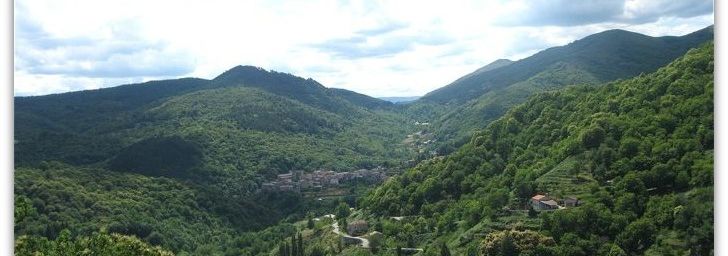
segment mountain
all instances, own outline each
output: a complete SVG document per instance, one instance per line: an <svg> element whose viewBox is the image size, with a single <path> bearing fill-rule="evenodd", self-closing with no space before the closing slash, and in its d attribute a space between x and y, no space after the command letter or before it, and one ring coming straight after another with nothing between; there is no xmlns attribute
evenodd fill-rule
<svg viewBox="0 0 728 256"><path fill-rule="evenodd" d="M454 82L452 83L457 83L465 81L470 79L483 73L496 69L507 66L515 62L507 59L498 59L462 77L458 79Z"/></svg>
<svg viewBox="0 0 728 256"><path fill-rule="evenodd" d="M150 82L103 89L33 97L19 97L15 98L16 150L16 162L21 165L37 163L43 160L56 160L74 164L88 164L99 163L109 159L121 150L120 145L129 144L123 137L154 130L163 123L176 122L176 118L185 118L191 122L201 115L214 115L214 121L233 121L239 124L239 128L265 132L315 133L319 131L328 135L344 131L343 126L351 127L355 120L365 122L379 115L375 112L392 107L391 103L346 90L327 88L313 80L250 66L239 66L225 72L212 80L190 78ZM151 134L132 135L133 142ZM197 117L192 117L190 111L197 113Z"/></svg>
<svg viewBox="0 0 728 256"><path fill-rule="evenodd" d="M15 98L15 137L16 201L27 201L28 216L16 224L16 235L41 236L54 240L65 228L77 235L90 236L100 228L134 236L177 253L185 252L209 256L207 251L197 251L204 247L236 248L235 239L246 232L263 229L289 216L304 215L308 206L328 202L309 202L300 195L256 193L262 183L289 171L322 169L345 171L381 166L394 167L414 157L413 149L401 142L406 135L414 132L414 125L393 109L392 103L341 89L326 88L315 80L249 66L237 66L210 80L192 78L158 81L101 89L43 96Z"/></svg>
<svg viewBox="0 0 728 256"><path fill-rule="evenodd" d="M397 104L403 104L412 102L420 98L422 96L406 96L404 97L380 97L379 99L383 100Z"/></svg>
<svg viewBox="0 0 728 256"><path fill-rule="evenodd" d="M508 111L452 154L426 161L382 185L360 201L369 220L383 226L384 236L391 239L382 244L403 244L435 252L446 246L454 250L453 255L477 254L482 255L651 255L684 254L709 255L713 253L714 70L713 43L708 42L653 73L595 86L569 86L560 90L538 93ZM539 194L566 208L553 211L526 210ZM390 216L414 216L408 220L392 221ZM413 240L406 239L418 234L436 234Z"/></svg>
<svg viewBox="0 0 728 256"><path fill-rule="evenodd" d="M393 106L392 102L382 99L369 97L369 96L351 91L343 89L333 88L328 89L332 92L332 94L347 100L357 105L364 107L368 109L391 109Z"/></svg>
<svg viewBox="0 0 728 256"><path fill-rule="evenodd" d="M549 48L530 57L509 64L502 68L494 68L489 70L487 65L484 72L475 72L446 86L431 92L422 97L422 101L430 101L442 104L464 102L479 96L487 91L508 86L517 82L526 80L543 71L545 67L560 63L570 64L576 66L593 75L600 81L609 81L622 78L630 77L655 70L685 53L688 49L693 48L713 38L713 25L695 32L679 37L670 36L662 37L653 37L618 29L606 31L588 36L564 46Z"/></svg>
<svg viewBox="0 0 728 256"><path fill-rule="evenodd" d="M653 71L680 56L689 50L713 38L713 26L682 36L653 37L622 30L610 30L588 36L564 46L549 48L522 60L513 62L497 61L461 78L446 86L429 93L409 106L412 117L431 120L439 140L439 152L448 153L463 143L476 131L502 115L513 106L524 101L529 96L538 92L552 90L575 84L589 84L593 85L617 79L622 79Z"/></svg>

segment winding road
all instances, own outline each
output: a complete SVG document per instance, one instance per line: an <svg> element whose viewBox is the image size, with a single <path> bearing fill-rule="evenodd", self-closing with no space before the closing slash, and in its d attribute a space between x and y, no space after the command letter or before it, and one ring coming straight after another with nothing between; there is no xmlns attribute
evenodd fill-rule
<svg viewBox="0 0 728 256"><path fill-rule="evenodd" d="M368 239L361 237L354 237L349 235L344 232L341 232L339 226L338 221L337 221L332 224L333 231L334 233L346 238L355 239L360 241L360 246L364 248L370 248L369 244L370 244Z"/></svg>
<svg viewBox="0 0 728 256"><path fill-rule="evenodd" d="M351 236L346 233L341 231L338 222L333 214L328 214L321 217L327 217L331 218L335 220L333 224L331 225L334 233L342 237L352 239L358 240L360 241L359 245L363 248L370 248L370 242L367 238L361 237L357 237ZM401 250L406 251L423 251L423 249L421 248L400 248ZM392 249L397 249L395 248L389 248Z"/></svg>

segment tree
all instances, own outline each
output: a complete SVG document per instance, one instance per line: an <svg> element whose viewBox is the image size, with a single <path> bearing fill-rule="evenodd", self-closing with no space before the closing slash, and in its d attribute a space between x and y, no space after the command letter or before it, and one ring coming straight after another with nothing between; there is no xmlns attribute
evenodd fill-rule
<svg viewBox="0 0 728 256"><path fill-rule="evenodd" d="M512 237L510 233L506 233L502 240L501 239L499 254L497 255L508 256L517 255L518 251Z"/></svg>
<svg viewBox="0 0 728 256"><path fill-rule="evenodd" d="M581 137L582 143L586 148L595 148L599 146L604 139L606 133L603 128L600 127L595 125L592 125L592 126L582 133Z"/></svg>
<svg viewBox="0 0 728 256"><path fill-rule="evenodd" d="M538 216L538 212L533 209L534 208L529 206L528 212L528 216L532 218L534 218Z"/></svg>
<svg viewBox="0 0 728 256"><path fill-rule="evenodd" d="M326 254L324 250L319 246L313 246L309 255L310 256L325 256Z"/></svg>
<svg viewBox="0 0 728 256"><path fill-rule="evenodd" d="M35 213L35 210L30 199L24 196L16 196L15 200L14 215L14 219L15 223L19 223L20 222L28 216Z"/></svg>
<svg viewBox="0 0 728 256"><path fill-rule="evenodd" d="M287 252L285 246L285 242L281 242L283 243L279 243L278 251L278 255L281 256L286 256L287 254Z"/></svg>
<svg viewBox="0 0 728 256"><path fill-rule="evenodd" d="M627 256L626 252L623 250L618 246L613 244L610 249L608 256Z"/></svg>
<svg viewBox="0 0 728 256"><path fill-rule="evenodd" d="M309 229L313 229L315 227L315 223L312 217L310 215L308 218L307 224L307 228Z"/></svg>
<svg viewBox="0 0 728 256"><path fill-rule="evenodd" d="M655 226L650 220L642 218L635 221L629 224L622 233L619 234L616 239L617 244L626 251L635 254L639 254L651 246L654 241L656 230Z"/></svg>
<svg viewBox="0 0 728 256"><path fill-rule="evenodd" d="M337 252L340 253L343 251L343 246L342 239L336 239L337 241Z"/></svg>
<svg viewBox="0 0 728 256"><path fill-rule="evenodd" d="M346 218L343 218L338 222L340 231L343 233L347 233L347 230L348 222Z"/></svg>
<svg viewBox="0 0 728 256"><path fill-rule="evenodd" d="M451 255L450 251L447 246L445 242L442 242L441 246L440 255L443 256L449 256Z"/></svg>
<svg viewBox="0 0 728 256"><path fill-rule="evenodd" d="M297 240L295 235L293 236L292 236L290 240L291 240L291 251L290 255L293 256L298 256L299 254L298 245Z"/></svg>
<svg viewBox="0 0 728 256"><path fill-rule="evenodd" d="M372 251L375 255L378 252L381 246L382 242L382 234L380 233L373 233L369 238L369 244Z"/></svg>
<svg viewBox="0 0 728 256"><path fill-rule="evenodd" d="M336 218L339 219L343 219L347 218L350 214L350 207L344 202L340 202L338 206L336 208Z"/></svg>
<svg viewBox="0 0 728 256"><path fill-rule="evenodd" d="M521 248L537 248L539 245L547 247L552 247L555 243L553 238L545 236L537 232L529 230L524 231L509 230L499 231L489 233L483 240L480 247L481 255L518 255L513 252L524 253L528 251L517 251Z"/></svg>

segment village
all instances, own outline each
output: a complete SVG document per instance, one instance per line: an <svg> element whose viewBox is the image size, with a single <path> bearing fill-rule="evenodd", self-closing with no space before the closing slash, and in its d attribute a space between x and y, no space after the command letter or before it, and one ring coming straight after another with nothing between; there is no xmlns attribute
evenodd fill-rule
<svg viewBox="0 0 728 256"><path fill-rule="evenodd" d="M361 169L353 171L341 172L337 172L329 170L318 170L308 173L301 170L295 170L288 173L277 175L276 180L268 182L262 184L261 190L265 192L281 192L286 191L299 193L302 191L318 191L330 188L342 187L348 183L355 182L363 182L371 184L377 184L385 181L389 177L387 173L388 169L381 167L377 167L373 169Z"/></svg>

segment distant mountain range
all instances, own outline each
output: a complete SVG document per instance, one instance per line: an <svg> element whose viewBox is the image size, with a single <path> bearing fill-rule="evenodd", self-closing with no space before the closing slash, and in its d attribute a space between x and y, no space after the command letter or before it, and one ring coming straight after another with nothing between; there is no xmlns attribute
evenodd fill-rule
<svg viewBox="0 0 728 256"><path fill-rule="evenodd" d="M402 104L412 102L422 97L420 96L407 96L405 97L381 97L377 98L379 99L391 102L397 104Z"/></svg>

